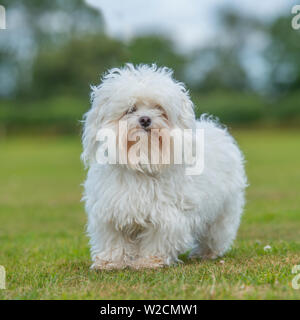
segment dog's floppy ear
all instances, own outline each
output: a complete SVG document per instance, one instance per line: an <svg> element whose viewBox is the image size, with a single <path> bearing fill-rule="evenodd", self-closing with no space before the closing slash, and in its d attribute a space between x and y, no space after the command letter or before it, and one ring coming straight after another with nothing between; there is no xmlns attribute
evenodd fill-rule
<svg viewBox="0 0 300 320"><path fill-rule="evenodd" d="M81 158L86 168L92 163L96 161L96 154L98 143L96 139L98 130L100 129L101 118L101 114L100 109L103 102L101 98L101 91L100 87L92 87L91 101L92 105L90 110L84 114L83 119L83 130L82 139L83 151L81 155Z"/></svg>
<svg viewBox="0 0 300 320"><path fill-rule="evenodd" d="M181 105L181 109L182 111L179 116L179 120L184 128L187 129L191 129L194 127L195 115L194 111L194 107L193 103L190 98L187 91L183 91L182 94Z"/></svg>

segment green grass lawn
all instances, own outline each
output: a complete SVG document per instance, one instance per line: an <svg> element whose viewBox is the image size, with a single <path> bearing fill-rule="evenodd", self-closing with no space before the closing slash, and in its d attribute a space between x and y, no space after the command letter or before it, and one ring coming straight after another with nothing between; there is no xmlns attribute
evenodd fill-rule
<svg viewBox="0 0 300 320"><path fill-rule="evenodd" d="M291 271L294 265L300 264L300 131L253 131L233 131L247 158L247 171L251 185L247 192L247 204L237 239L231 251L224 257L215 261L186 261L181 265L159 270L148 270L134 271L130 270L97 272L89 270L90 262L88 242L85 232L86 217L80 200L82 188L80 184L84 179L85 174L79 159L81 148L79 137L58 137L10 138L0 140L0 265L5 266L7 273L7 290L0 290L0 299L279 299L300 299L300 291L292 288L291 282L294 276ZM263 251L266 245L271 245L270 251Z"/></svg>

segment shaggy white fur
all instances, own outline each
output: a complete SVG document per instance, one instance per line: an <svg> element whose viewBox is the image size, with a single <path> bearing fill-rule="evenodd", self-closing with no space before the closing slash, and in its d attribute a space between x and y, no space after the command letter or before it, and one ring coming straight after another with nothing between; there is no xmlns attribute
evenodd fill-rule
<svg viewBox="0 0 300 320"><path fill-rule="evenodd" d="M123 68L110 70L104 76L100 85L92 88L92 106L84 118L83 147L82 159L88 168L84 197L88 218L87 231L90 239L92 262L92 268L103 269L122 268L128 266L135 268L158 267L171 264L178 261L178 255L190 250L190 257L215 258L223 255L230 247L236 236L244 204L244 191L247 184L244 170L243 157L237 145L226 129L219 125L209 117L203 116L196 121L192 103L183 84L173 80L171 69L144 65L136 66L128 64ZM204 129L204 171L199 175L185 175L185 165L136 166L116 164L112 165L102 165L96 162L96 154L99 144L96 140L97 131L102 128L111 128L117 132L117 124L120 119L128 120L130 130L140 130L139 117L147 115L152 121L150 128Z"/></svg>

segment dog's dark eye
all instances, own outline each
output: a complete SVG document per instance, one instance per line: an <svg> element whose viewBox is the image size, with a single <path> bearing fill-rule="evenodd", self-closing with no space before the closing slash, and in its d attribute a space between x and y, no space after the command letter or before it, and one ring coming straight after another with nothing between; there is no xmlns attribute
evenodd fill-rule
<svg viewBox="0 0 300 320"><path fill-rule="evenodd" d="M166 118L167 120L168 118L168 117L164 109L162 109L164 108L159 105L157 105L154 107L162 112L162 116Z"/></svg>
<svg viewBox="0 0 300 320"><path fill-rule="evenodd" d="M155 108L159 110L163 113L165 113L165 111L161 105L156 105Z"/></svg>
<svg viewBox="0 0 300 320"><path fill-rule="evenodd" d="M137 110L136 106L135 105L133 106L129 109L127 110L126 114L130 114L136 112Z"/></svg>

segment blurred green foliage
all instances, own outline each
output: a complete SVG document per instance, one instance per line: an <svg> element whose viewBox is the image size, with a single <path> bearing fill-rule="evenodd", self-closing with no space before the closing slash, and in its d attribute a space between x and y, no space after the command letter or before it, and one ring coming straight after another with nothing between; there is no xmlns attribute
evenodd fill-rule
<svg viewBox="0 0 300 320"><path fill-rule="evenodd" d="M274 94L283 93L287 94L293 91L300 91L300 30L293 30L290 25L291 23L291 16L281 17L265 28L270 40L264 52L265 57L270 66L270 73L269 77L270 81L270 86Z"/></svg>
<svg viewBox="0 0 300 320"><path fill-rule="evenodd" d="M140 36L127 41L123 41L112 38L106 34L104 20L98 11L86 5L83 0L69 1L62 0L44 1L29 0L23 1L11 0L2 2L7 8L8 19L18 13L27 29L24 37L21 30L7 31L12 33L1 33L8 37L1 41L0 52L0 132L47 131L45 132L68 133L79 132L82 115L89 107L89 98L90 86L99 83L101 75L107 68L122 66L126 62L155 64L172 68L177 79L185 82L191 90L197 116L203 113L212 114L228 125L237 126L300 125L300 32L291 28L291 17L280 17L271 23L265 23L229 10L224 10L219 13L219 28L218 39L213 39L205 46L188 53L180 53L170 39L160 34ZM264 44L259 55L265 65L264 82L259 85L252 79L245 65L251 44L248 39L263 39Z"/></svg>
<svg viewBox="0 0 300 320"><path fill-rule="evenodd" d="M125 62L127 57L126 50L121 43L108 37L103 34L90 35L82 39L78 38L71 39L62 47L58 49L54 47L49 50L42 50L37 56L33 65L33 77L31 97L42 98L63 95L72 95L81 98L87 98L90 90L90 85L100 82L100 76L107 69L119 64L120 61Z"/></svg>
<svg viewBox="0 0 300 320"><path fill-rule="evenodd" d="M86 112L89 106L89 102L88 99L82 100L69 96L58 96L53 98L35 100L30 102L25 102L22 107L13 101L2 101L0 104L0 134L15 133L21 133L26 132L33 133L42 132L54 134L64 134L79 133L81 129L81 125L80 121L84 112Z"/></svg>
<svg viewBox="0 0 300 320"><path fill-rule="evenodd" d="M167 66L173 68L175 78L183 79L188 57L178 53L175 49L173 44L171 40L163 36L151 35L147 35L149 36L138 37L134 39L127 45L127 49L128 55L127 60L134 64L151 64L155 63L160 66Z"/></svg>

